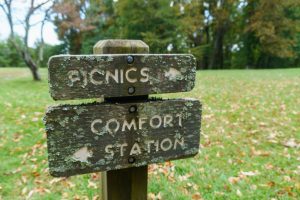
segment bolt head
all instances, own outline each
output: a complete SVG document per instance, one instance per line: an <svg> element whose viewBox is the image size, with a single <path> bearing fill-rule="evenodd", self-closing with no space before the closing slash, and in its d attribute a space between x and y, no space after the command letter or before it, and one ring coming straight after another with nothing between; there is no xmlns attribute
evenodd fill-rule
<svg viewBox="0 0 300 200"><path fill-rule="evenodd" d="M132 157L132 156L128 158L128 163L132 164L136 161L135 157Z"/></svg>
<svg viewBox="0 0 300 200"><path fill-rule="evenodd" d="M134 57L132 56L127 56L127 62L128 64L132 64L134 61Z"/></svg>
<svg viewBox="0 0 300 200"><path fill-rule="evenodd" d="M136 112L137 110L137 106L135 105L133 105L129 107L129 112L132 113Z"/></svg>
<svg viewBox="0 0 300 200"><path fill-rule="evenodd" d="M135 92L135 87L132 86L128 88L128 94L134 94Z"/></svg>

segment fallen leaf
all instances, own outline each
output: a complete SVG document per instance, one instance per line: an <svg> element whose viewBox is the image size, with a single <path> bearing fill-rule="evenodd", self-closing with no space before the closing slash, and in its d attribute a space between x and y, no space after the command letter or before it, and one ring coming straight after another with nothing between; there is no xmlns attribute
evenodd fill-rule
<svg viewBox="0 0 300 200"><path fill-rule="evenodd" d="M155 195L154 193L148 193L148 199L153 200L154 200L156 196Z"/></svg>
<svg viewBox="0 0 300 200"><path fill-rule="evenodd" d="M263 128L267 126L267 124L263 122L261 122L260 121L259 126Z"/></svg>
<svg viewBox="0 0 300 200"><path fill-rule="evenodd" d="M216 191L214 192L215 196L224 196L224 193L222 192Z"/></svg>
<svg viewBox="0 0 300 200"><path fill-rule="evenodd" d="M300 182L296 182L298 183L295 183L295 186L296 190L300 191Z"/></svg>
<svg viewBox="0 0 300 200"><path fill-rule="evenodd" d="M270 187L274 187L275 186L275 182L273 181L271 181L266 184Z"/></svg>
<svg viewBox="0 0 300 200"><path fill-rule="evenodd" d="M192 200L202 200L201 194L198 192L196 192L196 193L192 195Z"/></svg>
<svg viewBox="0 0 300 200"><path fill-rule="evenodd" d="M273 169L275 167L271 164L269 163L265 165L265 168L269 170Z"/></svg>
<svg viewBox="0 0 300 200"><path fill-rule="evenodd" d="M241 197L242 196L243 196L240 190L238 188L236 192L237 196Z"/></svg>
<svg viewBox="0 0 300 200"><path fill-rule="evenodd" d="M259 150L257 150L253 147L251 147L251 155L256 156L266 156L266 157L270 155L270 152Z"/></svg>
<svg viewBox="0 0 300 200"><path fill-rule="evenodd" d="M25 195L27 192L27 187L24 187L21 192L22 195Z"/></svg>
<svg viewBox="0 0 300 200"><path fill-rule="evenodd" d="M35 171L33 172L32 173L34 177L39 177L40 175L40 173Z"/></svg>
<svg viewBox="0 0 300 200"><path fill-rule="evenodd" d="M25 185L27 182L28 181L26 176L24 175L22 175L21 178L22 181Z"/></svg>
<svg viewBox="0 0 300 200"><path fill-rule="evenodd" d="M88 188L92 188L97 189L98 187L96 183L90 180L88 180Z"/></svg>
<svg viewBox="0 0 300 200"><path fill-rule="evenodd" d="M250 188L252 190L256 190L257 188L257 186L255 185L251 185Z"/></svg>
<svg viewBox="0 0 300 200"><path fill-rule="evenodd" d="M241 171L239 175L240 176L255 176L259 174L259 172L258 171L252 172L254 171L245 172Z"/></svg>
<svg viewBox="0 0 300 200"><path fill-rule="evenodd" d="M293 138L289 139L289 140L284 142L283 145L286 147L295 148L299 148L300 147L300 143L299 145L294 138Z"/></svg>
<svg viewBox="0 0 300 200"><path fill-rule="evenodd" d="M21 171L21 168L20 167L14 170L10 172L13 174L15 174Z"/></svg>
<svg viewBox="0 0 300 200"><path fill-rule="evenodd" d="M269 134L267 138L268 140L272 140L276 138L277 136L277 134L276 133L272 133L270 134Z"/></svg>
<svg viewBox="0 0 300 200"><path fill-rule="evenodd" d="M91 176L92 179L95 180L100 180L101 178L101 173L92 173Z"/></svg>
<svg viewBox="0 0 300 200"><path fill-rule="evenodd" d="M65 200L70 199L69 196L70 195L66 192L62 193L62 200Z"/></svg>
<svg viewBox="0 0 300 200"><path fill-rule="evenodd" d="M184 181L189 180L187 179L193 175L190 174L186 174L184 175L179 175L178 178L180 181Z"/></svg>
<svg viewBox="0 0 300 200"><path fill-rule="evenodd" d="M162 199L161 195L160 191L156 196L154 193L148 193L148 199L151 200L161 200Z"/></svg>
<svg viewBox="0 0 300 200"><path fill-rule="evenodd" d="M35 117L34 118L33 117L31 121L33 122L35 122L39 121L39 118Z"/></svg>
<svg viewBox="0 0 300 200"><path fill-rule="evenodd" d="M226 184L225 186L224 184L224 189L229 192L230 190L231 192L231 190L230 186Z"/></svg>
<svg viewBox="0 0 300 200"><path fill-rule="evenodd" d="M283 177L284 181L289 182L291 182L291 177L287 176L285 176Z"/></svg>
<svg viewBox="0 0 300 200"><path fill-rule="evenodd" d="M49 182L51 186L52 185L55 183L57 183L63 180L64 179L66 178L54 178Z"/></svg>
<svg viewBox="0 0 300 200"><path fill-rule="evenodd" d="M92 200L100 200L100 196L98 195L97 195L93 197Z"/></svg>
<svg viewBox="0 0 300 200"><path fill-rule="evenodd" d="M231 184L235 184L239 182L240 181L240 177L229 177L228 180Z"/></svg>
<svg viewBox="0 0 300 200"><path fill-rule="evenodd" d="M26 199L30 199L35 192L35 190L31 190L26 197Z"/></svg>

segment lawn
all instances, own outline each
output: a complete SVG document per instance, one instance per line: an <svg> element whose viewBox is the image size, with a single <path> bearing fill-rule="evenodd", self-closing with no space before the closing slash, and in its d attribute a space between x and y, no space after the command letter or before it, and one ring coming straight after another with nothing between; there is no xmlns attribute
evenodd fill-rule
<svg viewBox="0 0 300 200"><path fill-rule="evenodd" d="M196 86L192 92L175 94L161 95L165 98L188 97L199 99L203 105L202 127L201 134L201 152L194 158L169 162L149 167L149 199L287 199L300 199L300 69L287 69L283 70L243 70L221 71L198 71ZM96 173L65 178L53 178L48 174L47 161L46 139L42 118L47 106L57 104L49 97L46 70L42 70L43 82L33 82L27 69L10 69L0 68L0 199L99 199L100 193L100 174Z"/></svg>

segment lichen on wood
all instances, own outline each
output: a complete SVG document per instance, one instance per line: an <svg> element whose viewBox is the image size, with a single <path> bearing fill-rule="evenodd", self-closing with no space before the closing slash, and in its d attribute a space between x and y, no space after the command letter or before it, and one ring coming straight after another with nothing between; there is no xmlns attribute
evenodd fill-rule
<svg viewBox="0 0 300 200"><path fill-rule="evenodd" d="M152 163L163 162L169 160L184 158L194 156L199 150L201 110L201 105L199 101L191 99L176 99L172 100L159 100L137 101L125 103L94 103L79 105L65 105L50 107L46 113L45 120L48 148L48 153L50 174L54 176L68 176L99 171L103 171L142 166ZM133 105L137 107L137 111L132 113L128 109Z"/></svg>
<svg viewBox="0 0 300 200"><path fill-rule="evenodd" d="M164 93L184 92L189 91L194 87L196 68L196 61L193 55L187 54L176 54L172 55L166 54L113 54L103 55L60 55L51 57L48 64L49 76L49 85L51 97L56 100L64 100L89 98L110 97L133 96ZM127 63L127 56L133 56L134 63ZM135 92L131 93L128 92L128 87L133 87Z"/></svg>

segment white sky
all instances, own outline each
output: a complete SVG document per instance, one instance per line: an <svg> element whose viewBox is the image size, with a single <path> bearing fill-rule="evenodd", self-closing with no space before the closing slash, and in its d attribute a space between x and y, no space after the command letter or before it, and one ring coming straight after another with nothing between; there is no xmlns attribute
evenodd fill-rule
<svg viewBox="0 0 300 200"><path fill-rule="evenodd" d="M24 16L27 10L28 6L28 1L24 0L14 0L13 3L13 16L15 24L16 24L14 28L16 33L20 35L24 35L24 28L23 28L21 23L24 19ZM57 35L54 29L55 28L53 24L51 22L47 22L44 27L44 40L46 43L54 45L55 44L59 44L59 39L58 41ZM10 32L9 26L5 15L2 9L0 9L0 40L4 40L9 36ZM32 27L29 33L29 46L33 47L35 42L40 39L40 33L41 25L39 22L38 24ZM34 24L42 20L45 14L41 11L37 11L32 17L30 23ZM36 2L42 2L45 0L38 0ZM3 0L0 0L1 4Z"/></svg>

